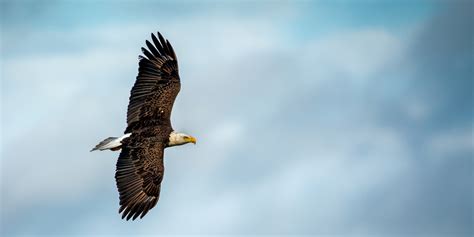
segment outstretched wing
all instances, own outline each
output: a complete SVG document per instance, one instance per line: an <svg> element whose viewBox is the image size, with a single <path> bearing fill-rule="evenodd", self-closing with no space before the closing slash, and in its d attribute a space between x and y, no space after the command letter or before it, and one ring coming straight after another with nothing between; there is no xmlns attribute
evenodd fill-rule
<svg viewBox="0 0 474 237"><path fill-rule="evenodd" d="M178 67L176 55L169 41L164 39L158 31L158 40L153 33L151 36L153 44L146 40L147 49L141 48L144 55L139 57L139 72L135 83L131 91L127 114L127 125L126 133L131 132L136 129L141 127L152 126L158 124L170 124L170 117L174 101L180 89L180 80L178 72Z"/></svg>
<svg viewBox="0 0 474 237"><path fill-rule="evenodd" d="M160 189L164 171L163 158L164 149L165 145L161 142L157 141L155 137L151 136L146 137L143 133L132 134L132 135L122 141L123 144L121 152L117 162L115 175L117 187L120 195L120 206L119 213L123 213L121 218L131 219L135 220L139 215L141 219L149 210L155 206L159 199Z"/></svg>

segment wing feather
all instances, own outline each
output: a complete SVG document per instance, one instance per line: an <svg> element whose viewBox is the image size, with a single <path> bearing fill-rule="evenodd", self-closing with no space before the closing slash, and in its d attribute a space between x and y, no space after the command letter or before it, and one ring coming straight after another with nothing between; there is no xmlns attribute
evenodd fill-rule
<svg viewBox="0 0 474 237"><path fill-rule="evenodd" d="M148 48L154 56L154 58L159 58L160 56L160 54L154 46L147 40L146 39L146 44Z"/></svg>
<svg viewBox="0 0 474 237"><path fill-rule="evenodd" d="M154 44L160 53L161 55L165 55L166 53L163 48L160 42L153 33L151 36L154 43ZM159 35L159 32L158 33Z"/></svg>
<svg viewBox="0 0 474 237"><path fill-rule="evenodd" d="M165 146L163 142L157 141L155 137L147 137L146 134L136 133L123 140L123 147L117 162L115 178L120 197L120 204L119 213L122 213L122 218L135 220L136 218L145 216L148 211L155 206L159 199L160 189L164 171L163 156Z"/></svg>
<svg viewBox="0 0 474 237"><path fill-rule="evenodd" d="M138 75L134 85L131 91L127 114L127 125L126 133L149 126L160 124L170 124L170 117L174 101L180 89L180 82L177 61L175 53L169 41L164 39L162 35L158 31L158 38L153 34L151 34L152 42L145 41L146 47L141 48L143 56L139 56L139 64Z"/></svg>

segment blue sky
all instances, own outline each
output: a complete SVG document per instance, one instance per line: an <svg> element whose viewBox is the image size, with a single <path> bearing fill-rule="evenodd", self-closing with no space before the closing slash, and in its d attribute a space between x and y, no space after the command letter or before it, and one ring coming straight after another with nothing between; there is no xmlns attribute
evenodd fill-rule
<svg viewBox="0 0 474 237"><path fill-rule="evenodd" d="M196 1L161 2L153 1L1 1L1 230L2 236L49 235L68 236L214 234L251 235L384 236L473 236L473 71L473 4L468 1L253 1L206 2ZM105 152L89 153L90 148L105 137L120 135L125 128L125 116L129 93L137 72L137 57L149 34L159 30L172 43L178 55L183 88L173 108L173 128L197 136L199 144L166 149L165 174L159 203L143 220L127 223L120 219L114 176L117 153Z"/></svg>

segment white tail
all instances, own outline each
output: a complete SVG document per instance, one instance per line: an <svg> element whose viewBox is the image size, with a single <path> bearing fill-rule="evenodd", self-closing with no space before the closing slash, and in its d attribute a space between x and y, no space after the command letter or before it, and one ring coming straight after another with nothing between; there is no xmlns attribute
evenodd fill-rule
<svg viewBox="0 0 474 237"><path fill-rule="evenodd" d="M100 150L100 151L105 150L111 150L113 151L118 150L120 149L122 144L121 141L131 135L131 132L120 137L109 137L102 141L94 147L91 151Z"/></svg>

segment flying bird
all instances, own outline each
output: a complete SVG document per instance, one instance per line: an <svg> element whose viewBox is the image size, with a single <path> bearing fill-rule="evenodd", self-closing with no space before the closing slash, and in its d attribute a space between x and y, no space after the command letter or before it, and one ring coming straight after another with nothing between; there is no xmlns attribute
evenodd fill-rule
<svg viewBox="0 0 474 237"><path fill-rule="evenodd" d="M138 76L131 90L127 113L127 126L123 136L106 138L90 151L103 150L121 151L117 161L115 177L120 199L119 213L122 213L122 218L134 220L138 217L142 218L156 205L159 199L161 184L164 172L163 156L165 148L190 143L196 144L196 138L187 134L174 131L171 124L170 118L174 101L180 90L181 86L176 55L170 43L158 32L158 39L152 32L151 36L152 42L145 40L148 49L141 47L143 54L139 56Z"/></svg>

